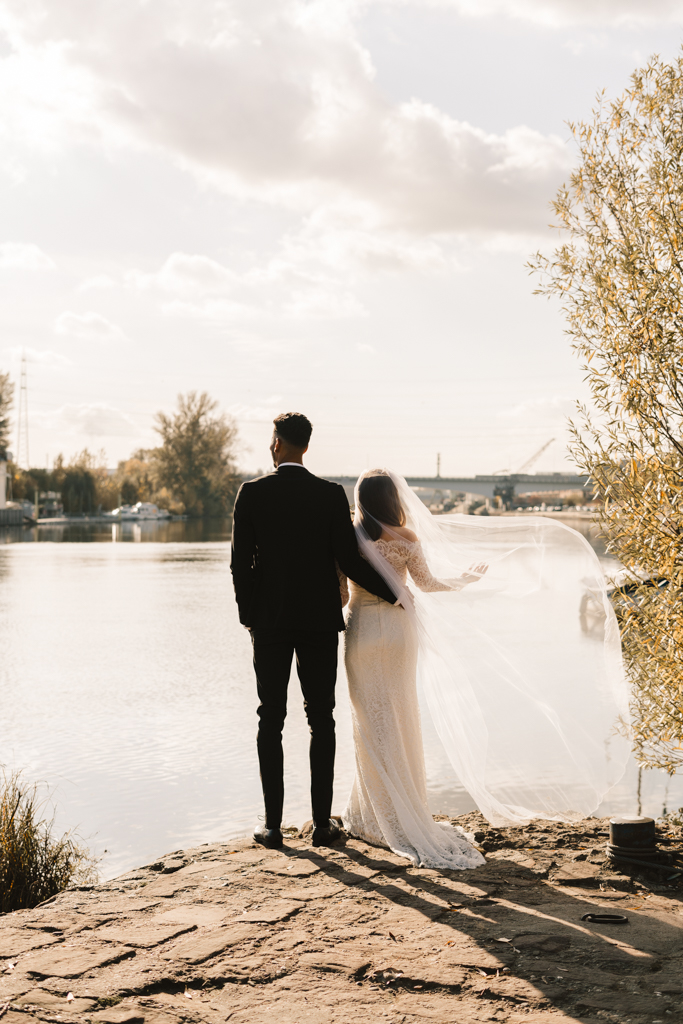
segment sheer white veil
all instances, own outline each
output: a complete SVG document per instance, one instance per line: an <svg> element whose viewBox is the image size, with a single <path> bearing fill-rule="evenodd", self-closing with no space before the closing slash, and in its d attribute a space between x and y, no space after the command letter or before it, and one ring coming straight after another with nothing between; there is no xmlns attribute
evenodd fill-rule
<svg viewBox="0 0 683 1024"><path fill-rule="evenodd" d="M494 824L522 823L535 817L571 821L590 815L624 772L629 753L629 690L623 666L618 626L598 558L584 537L559 521L542 517L483 517L453 514L433 516L403 479L392 472L373 470L360 476L355 493L355 524L360 550L402 600L407 616L406 628L416 627L419 642L418 677L437 731L457 775L487 819ZM390 476L397 488L409 527L417 534L433 576L452 584L475 564L488 563L488 572L474 584L447 592L425 593L412 588L414 604L394 569L382 555L361 523L358 489L362 478L379 473ZM597 613L597 628L587 631L580 613L588 593Z"/></svg>

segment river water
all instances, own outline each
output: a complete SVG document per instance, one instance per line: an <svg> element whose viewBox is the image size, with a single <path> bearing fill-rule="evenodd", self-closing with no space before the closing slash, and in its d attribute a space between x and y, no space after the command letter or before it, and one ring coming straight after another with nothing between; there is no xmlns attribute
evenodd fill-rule
<svg viewBox="0 0 683 1024"><path fill-rule="evenodd" d="M255 744L255 696L248 634L238 623L229 570L229 523L219 521L76 526L0 531L0 618L4 643L0 671L0 762L8 769L22 769L27 780L45 782L51 791L45 813L55 813L58 829L74 828L100 859L105 879L177 849L247 834L262 812ZM307 730L297 683L293 679L286 730L286 823L301 825L308 817ZM434 813L461 813L475 806L456 779L425 710L423 717L430 801ZM353 762L346 682L341 668L338 689L338 748L335 813L340 812L353 779ZM655 816L683 804L683 778L645 771L641 783L642 812ZM636 767L634 763L598 813L635 812L638 808ZM598 538L590 537L607 568L610 563ZM571 523L589 536L587 522Z"/></svg>

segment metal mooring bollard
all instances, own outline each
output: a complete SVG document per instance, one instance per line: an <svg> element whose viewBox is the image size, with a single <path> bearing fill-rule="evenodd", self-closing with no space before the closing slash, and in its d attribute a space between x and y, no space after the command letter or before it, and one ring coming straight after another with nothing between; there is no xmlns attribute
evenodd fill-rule
<svg viewBox="0 0 683 1024"><path fill-rule="evenodd" d="M660 866L653 862L660 854L657 848L653 818L632 818L620 816L609 820L609 842L607 846L607 855L610 860L627 860L633 863L642 862L644 867L647 863L651 867Z"/></svg>
<svg viewBox="0 0 683 1024"><path fill-rule="evenodd" d="M654 819L647 817L632 817L620 816L610 819L608 852L613 856L623 855L630 858L641 859L645 860L658 854Z"/></svg>
<svg viewBox="0 0 683 1024"><path fill-rule="evenodd" d="M610 841L607 847L607 857L617 866L624 863L658 871L670 876L665 881L677 881L683 873L683 863L681 851L676 850L662 851L657 848L656 839L655 823L653 819L645 817L629 817L621 816L610 819Z"/></svg>

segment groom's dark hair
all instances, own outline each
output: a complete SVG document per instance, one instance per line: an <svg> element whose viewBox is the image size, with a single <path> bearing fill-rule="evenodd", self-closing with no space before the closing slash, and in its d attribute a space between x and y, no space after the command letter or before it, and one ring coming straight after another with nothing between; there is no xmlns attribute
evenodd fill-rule
<svg viewBox="0 0 683 1024"><path fill-rule="evenodd" d="M279 414L274 420L276 435L295 448L304 449L308 446L312 432L312 425L305 415L293 412Z"/></svg>

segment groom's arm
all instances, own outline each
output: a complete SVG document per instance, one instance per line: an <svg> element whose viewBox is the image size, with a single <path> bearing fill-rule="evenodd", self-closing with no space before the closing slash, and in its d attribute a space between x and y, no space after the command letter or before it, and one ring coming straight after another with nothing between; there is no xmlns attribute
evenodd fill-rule
<svg viewBox="0 0 683 1024"><path fill-rule="evenodd" d="M250 619L256 588L256 569L255 565L257 548L253 525L248 509L249 501L243 484L236 498L233 514L231 553L231 569L240 622L249 628L252 624Z"/></svg>
<svg viewBox="0 0 683 1024"><path fill-rule="evenodd" d="M396 603L397 597L380 575L359 553L355 531L350 516L348 501L342 487L338 484L335 489L333 516L332 538L334 555L343 573L360 586L369 592L392 604Z"/></svg>

